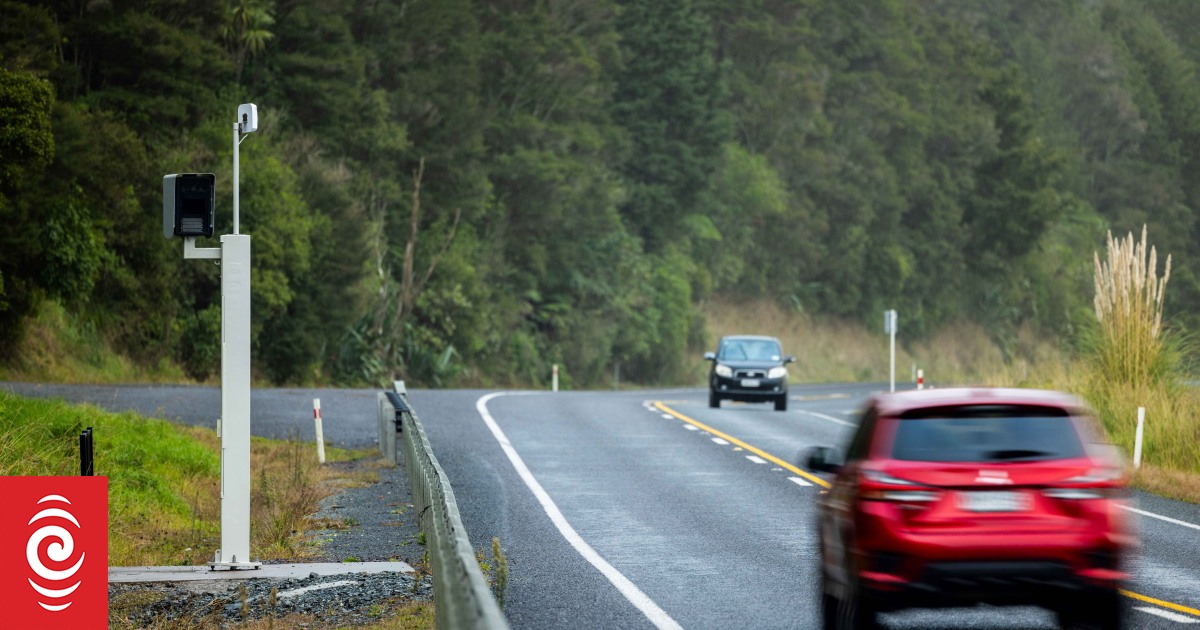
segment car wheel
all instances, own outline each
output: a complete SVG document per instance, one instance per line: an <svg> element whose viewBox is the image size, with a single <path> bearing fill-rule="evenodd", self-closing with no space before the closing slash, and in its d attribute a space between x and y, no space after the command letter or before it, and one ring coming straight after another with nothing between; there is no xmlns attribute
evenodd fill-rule
<svg viewBox="0 0 1200 630"><path fill-rule="evenodd" d="M824 574L824 569L822 569L821 586L821 626L822 630L838 630L839 612L838 600L832 594L828 592L826 583L828 578Z"/></svg>
<svg viewBox="0 0 1200 630"><path fill-rule="evenodd" d="M710 390L708 403L710 408L720 408L720 398L714 391Z"/></svg>
<svg viewBox="0 0 1200 630"><path fill-rule="evenodd" d="M1064 630L1120 630L1126 627L1126 612L1127 606L1124 598L1116 589L1094 593L1090 596L1073 598L1064 606L1056 611L1060 627Z"/></svg>
<svg viewBox="0 0 1200 630"><path fill-rule="evenodd" d="M788 407L788 399L786 393L776 398L774 402L774 409L777 411L786 411Z"/></svg>
<svg viewBox="0 0 1200 630"><path fill-rule="evenodd" d="M846 597L838 601L838 627L844 630L873 630L879 627L877 613L869 596L863 593L858 579L854 577L847 590Z"/></svg>

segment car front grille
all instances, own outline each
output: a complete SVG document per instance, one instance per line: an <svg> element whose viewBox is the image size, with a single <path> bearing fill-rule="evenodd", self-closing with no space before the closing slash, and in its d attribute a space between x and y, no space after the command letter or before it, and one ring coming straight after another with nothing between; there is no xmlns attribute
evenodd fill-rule
<svg viewBox="0 0 1200 630"><path fill-rule="evenodd" d="M761 369L740 369L735 371L735 378L766 378L767 372Z"/></svg>

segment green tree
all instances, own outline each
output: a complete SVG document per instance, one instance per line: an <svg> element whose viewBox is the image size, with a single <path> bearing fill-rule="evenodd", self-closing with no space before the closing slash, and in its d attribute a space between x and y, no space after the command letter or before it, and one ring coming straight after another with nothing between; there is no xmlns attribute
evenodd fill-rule
<svg viewBox="0 0 1200 630"><path fill-rule="evenodd" d="M631 145L620 169L629 195L620 208L628 229L644 240L647 253L664 252L670 242L679 238L687 216L696 213L710 188L710 181L720 159L720 146L729 136L728 120L720 106L724 95L720 68L713 57L714 42L711 26L706 16L689 0L629 0L622 3L617 25L621 40L621 58L611 110L613 119L626 130Z"/></svg>
<svg viewBox="0 0 1200 630"><path fill-rule="evenodd" d="M18 195L31 178L37 178L51 163L55 148L51 127L51 110L54 99L51 84L26 72L13 72L0 68L0 220L7 226L0 238L0 352L11 348L11 343L20 336L24 317L36 307L42 292L36 280L44 264L42 244L37 241L39 217Z"/></svg>

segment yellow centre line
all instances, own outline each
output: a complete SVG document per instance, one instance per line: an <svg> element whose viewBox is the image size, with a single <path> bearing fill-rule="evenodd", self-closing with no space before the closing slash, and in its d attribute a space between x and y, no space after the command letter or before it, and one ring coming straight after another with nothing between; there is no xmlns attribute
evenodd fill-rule
<svg viewBox="0 0 1200 630"><path fill-rule="evenodd" d="M803 477L808 480L825 488L829 488L831 484L823 479L805 471L775 456L691 418L679 413L656 400L655 407L664 412L680 420L728 441Z"/></svg>
<svg viewBox="0 0 1200 630"><path fill-rule="evenodd" d="M668 407L660 401L656 401L654 407L678 419L758 455L825 488L830 488L830 483L775 456L723 432L682 414ZM1140 594L1129 590L1119 589L1121 594L1130 598L1152 604L1178 612L1200 617L1200 609L1193 608Z"/></svg>
<svg viewBox="0 0 1200 630"><path fill-rule="evenodd" d="M1158 599L1127 590L1121 589L1121 594L1131 598L1183 613L1189 614L1195 616L1200 617L1200 610L1193 608Z"/></svg>

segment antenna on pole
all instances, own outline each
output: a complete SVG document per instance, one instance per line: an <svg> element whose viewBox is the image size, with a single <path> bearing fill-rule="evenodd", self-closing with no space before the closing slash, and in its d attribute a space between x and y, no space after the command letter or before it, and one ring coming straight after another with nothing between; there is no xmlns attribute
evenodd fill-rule
<svg viewBox="0 0 1200 630"><path fill-rule="evenodd" d="M243 134L254 133L257 129L258 125L256 104L248 103L238 106L238 120L234 123L233 134L233 203L232 207L233 217L233 234L239 234L240 176L239 177L240 161L239 149Z"/></svg>

